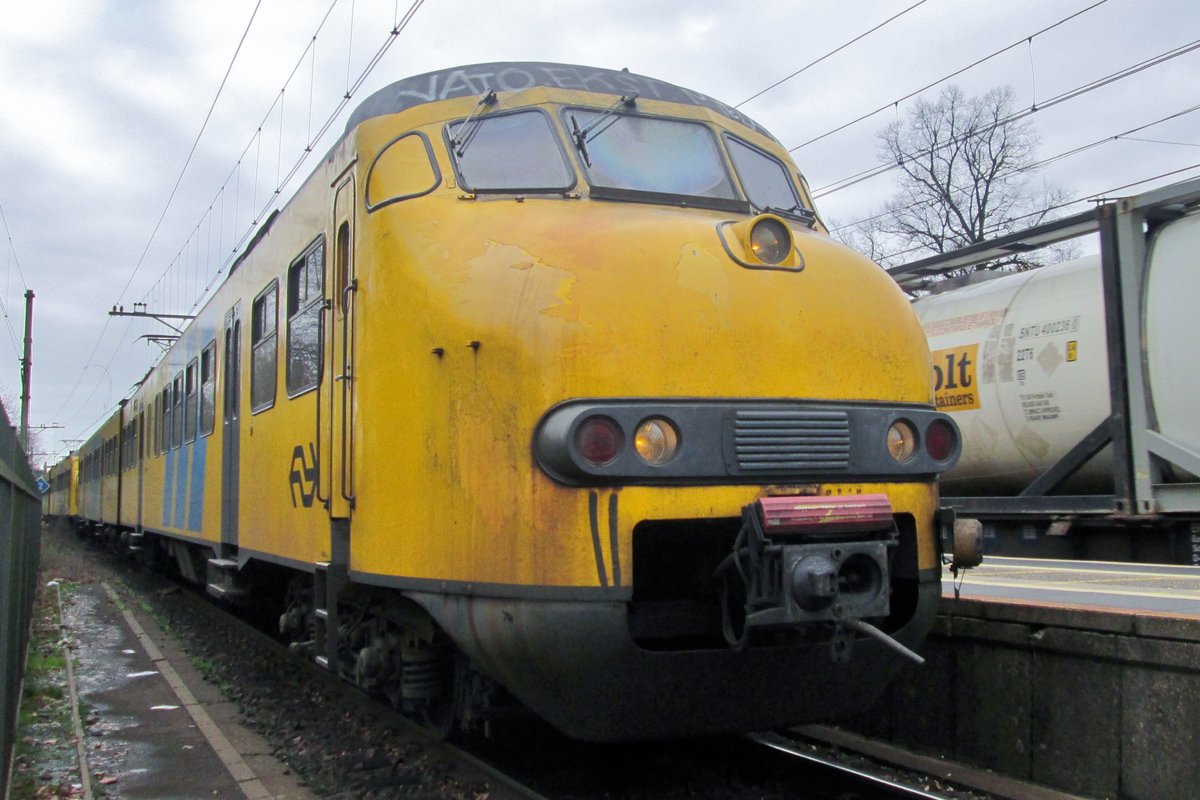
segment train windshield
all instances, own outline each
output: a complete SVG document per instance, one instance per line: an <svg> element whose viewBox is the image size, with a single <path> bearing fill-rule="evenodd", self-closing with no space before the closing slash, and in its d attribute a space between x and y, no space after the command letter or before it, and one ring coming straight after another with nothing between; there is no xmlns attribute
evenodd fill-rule
<svg viewBox="0 0 1200 800"><path fill-rule="evenodd" d="M570 168L547 115L540 111L529 110L519 112L484 116L470 122L451 123L448 127L448 134L453 141L459 134L458 127L469 127L462 134L462 141L452 148L463 188L475 191L562 191L574 186L575 176Z"/></svg>
<svg viewBox="0 0 1200 800"><path fill-rule="evenodd" d="M755 209L759 211L770 209L790 212L799 207L800 201L786 168L780 161L750 145L727 135L725 139L730 155L748 198Z"/></svg>
<svg viewBox="0 0 1200 800"><path fill-rule="evenodd" d="M725 167L715 138L710 130L702 124L668 119L571 109L565 116L593 189L608 190L710 199L709 205L724 205L719 201L737 201L738 197Z"/></svg>

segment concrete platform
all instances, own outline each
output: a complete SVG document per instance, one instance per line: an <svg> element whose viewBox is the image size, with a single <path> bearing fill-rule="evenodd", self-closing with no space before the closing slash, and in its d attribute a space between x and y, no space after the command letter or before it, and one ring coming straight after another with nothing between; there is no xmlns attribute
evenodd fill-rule
<svg viewBox="0 0 1200 800"><path fill-rule="evenodd" d="M932 634L921 652L928 658L924 667L907 667L879 704L849 726L869 737L921 752L942 754L977 767L1084 797L1153 800L1200 797L1200 618L1175 602L1194 590L1186 574L1152 575L1157 586L1145 589L1151 606L1115 601L1137 599L1127 586L1147 580L1142 568L1127 570L1104 567L1106 574L1088 576L1064 565L1039 567L1007 565L1024 573L998 575L1006 591L1036 589L1038 593L1015 599L966 599L943 599ZM1101 590L1068 591L1046 598L1040 592L1079 589L1085 580Z"/></svg>
<svg viewBox="0 0 1200 800"><path fill-rule="evenodd" d="M274 759L267 741L238 723L236 709L199 675L182 652L158 628L146 614L120 601L109 585L85 584L74 589L63 611L66 632L74 644L74 675L82 718L86 759L92 791L109 798L172 800L226 798L294 800L314 797L283 764Z"/></svg>
<svg viewBox="0 0 1200 800"><path fill-rule="evenodd" d="M1153 614L1200 620L1200 567L1172 565L1018 558L987 556L981 566L966 572L960 588L960 597L982 601L1028 603L1052 607L1102 610L1117 613ZM954 596L953 578L947 567L943 574L943 596Z"/></svg>

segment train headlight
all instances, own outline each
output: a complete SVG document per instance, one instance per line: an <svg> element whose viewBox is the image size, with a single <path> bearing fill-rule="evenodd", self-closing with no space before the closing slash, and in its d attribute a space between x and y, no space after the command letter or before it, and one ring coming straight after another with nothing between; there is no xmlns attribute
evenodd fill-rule
<svg viewBox="0 0 1200 800"><path fill-rule="evenodd" d="M775 215L765 213L749 218L718 223L717 230L727 254L738 264L749 269L783 270L797 272L804 270L805 262L792 231L786 221Z"/></svg>
<svg viewBox="0 0 1200 800"><path fill-rule="evenodd" d="M911 459L915 451L916 445L916 432L912 425L905 420L897 420L888 428L886 441L888 452L897 463L903 463Z"/></svg>
<svg viewBox="0 0 1200 800"><path fill-rule="evenodd" d="M635 450L641 459L651 465L660 465L666 463L672 459L677 451L679 438L676 429L669 421L659 418L651 418L641 423L635 432L634 441Z"/></svg>
<svg viewBox="0 0 1200 800"><path fill-rule="evenodd" d="M752 227L750 234L750 248L757 258L766 263L774 265L783 262L792 252L792 240L790 232L786 225L774 218L765 217L757 220Z"/></svg>
<svg viewBox="0 0 1200 800"><path fill-rule="evenodd" d="M938 419L931 423L926 430L925 437L925 445L927 453L936 461L943 461L947 459L954 453L957 442L957 436L951 425L946 420Z"/></svg>
<svg viewBox="0 0 1200 800"><path fill-rule="evenodd" d="M576 445L583 458L594 466L603 466L613 461L620 452L622 440L621 430L614 420L601 416L593 416L583 421L579 426L576 433Z"/></svg>

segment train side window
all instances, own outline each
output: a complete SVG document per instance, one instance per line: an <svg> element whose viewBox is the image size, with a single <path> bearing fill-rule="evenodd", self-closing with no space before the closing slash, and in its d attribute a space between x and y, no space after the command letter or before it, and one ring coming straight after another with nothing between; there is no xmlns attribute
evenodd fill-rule
<svg viewBox="0 0 1200 800"><path fill-rule="evenodd" d="M365 193L366 208L369 212L393 203L422 196L431 192L441 183L441 176L429 140L422 133L412 132L401 135L385 146L376 157L368 171Z"/></svg>
<svg viewBox="0 0 1200 800"><path fill-rule="evenodd" d="M173 427L172 432L172 441L173 447L178 448L183 444L184 422L184 415L183 370L175 375L172 387L172 399L173 403L172 416Z"/></svg>
<svg viewBox="0 0 1200 800"><path fill-rule="evenodd" d="M320 378L323 350L321 345L323 324L324 296L324 238L320 237L289 267L287 282L287 390L290 398L317 387Z"/></svg>
<svg viewBox="0 0 1200 800"><path fill-rule="evenodd" d="M548 116L540 110L533 109L506 113L495 113L450 123L446 127L446 135L462 187L475 192L515 192L528 191L561 192L572 189L576 179Z"/></svg>
<svg viewBox="0 0 1200 800"><path fill-rule="evenodd" d="M278 282L274 280L255 298L252 308L251 412L256 413L274 406L277 384L277 306Z"/></svg>
<svg viewBox="0 0 1200 800"><path fill-rule="evenodd" d="M802 205L786 166L775 157L735 137L726 135L725 141L736 171L749 201L756 210L761 211L770 208L782 211L790 211Z"/></svg>
<svg viewBox="0 0 1200 800"><path fill-rule="evenodd" d="M345 314L347 294L346 289L350 255L350 227L348 222L344 222L338 227L335 245L335 295L334 299L340 316Z"/></svg>
<svg viewBox="0 0 1200 800"><path fill-rule="evenodd" d="M186 368L185 375L185 404L184 419L185 441L190 442L195 440L197 428L198 402L198 360L193 358Z"/></svg>
<svg viewBox="0 0 1200 800"><path fill-rule="evenodd" d="M215 427L215 411L216 341L212 339L202 352L200 366L200 436L212 435Z"/></svg>
<svg viewBox="0 0 1200 800"><path fill-rule="evenodd" d="M162 430L163 434L162 439L162 452L165 453L171 449L172 421L171 387L169 379L167 386L163 391L161 396L163 409Z"/></svg>

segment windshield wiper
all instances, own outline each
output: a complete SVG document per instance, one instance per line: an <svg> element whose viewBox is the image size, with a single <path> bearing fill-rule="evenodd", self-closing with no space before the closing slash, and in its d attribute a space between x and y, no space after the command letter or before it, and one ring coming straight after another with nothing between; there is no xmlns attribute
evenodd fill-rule
<svg viewBox="0 0 1200 800"><path fill-rule="evenodd" d="M451 138L451 144L458 158L462 158L482 123L482 114L486 108L495 104L497 100L495 90L489 89L481 98L472 112L458 127L456 132Z"/></svg>
<svg viewBox="0 0 1200 800"><path fill-rule="evenodd" d="M618 121L619 117L613 116L618 106L633 107L638 97L637 93L629 96L622 96L608 108L598 114L594 120L584 128L580 127L573 113L570 117L572 126L572 135L576 147L587 166L591 167L590 155L588 151L587 144L595 139ZM595 129L607 119L607 123L600 130Z"/></svg>
<svg viewBox="0 0 1200 800"><path fill-rule="evenodd" d="M797 203L791 207L786 209L770 206L763 207L762 211L796 219L809 227L813 227L815 223L816 217L815 212Z"/></svg>

